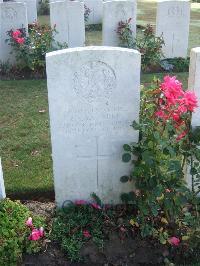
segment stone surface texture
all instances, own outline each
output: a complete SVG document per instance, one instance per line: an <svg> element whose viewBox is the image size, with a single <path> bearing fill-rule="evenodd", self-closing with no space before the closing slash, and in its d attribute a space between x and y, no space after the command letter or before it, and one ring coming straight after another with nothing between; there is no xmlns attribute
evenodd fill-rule
<svg viewBox="0 0 200 266"><path fill-rule="evenodd" d="M21 2L26 4L27 6L27 14L28 22L29 24L33 23L37 21L37 1L35 0L15 0L15 2Z"/></svg>
<svg viewBox="0 0 200 266"><path fill-rule="evenodd" d="M81 1L62 1L60 2L54 2L50 3L50 17L51 25L52 29L56 24L56 29L58 32L55 36L55 40L61 44L66 43L68 44L68 47L81 47L85 45L85 33L84 10L84 3Z"/></svg>
<svg viewBox="0 0 200 266"><path fill-rule="evenodd" d="M84 0L84 4L89 8L91 12L90 13L89 18L87 22L88 25L93 24L98 24L102 23L103 9L103 1L101 0Z"/></svg>
<svg viewBox="0 0 200 266"><path fill-rule="evenodd" d="M3 2L5 3L0 3L0 61L5 62L8 60L12 63L15 62L15 56L14 54L10 55L11 49L11 47L4 41L8 38L7 31L12 30L10 29L15 30L22 27L26 29L26 32L28 32L27 10L27 8L25 4L24 3L12 2Z"/></svg>
<svg viewBox="0 0 200 266"><path fill-rule="evenodd" d="M157 3L156 31L156 35L159 36L163 35L165 43L163 47L163 53L166 58L183 57L187 57L188 41L189 35L190 13L190 2L186 0L168 1L159 0Z"/></svg>
<svg viewBox="0 0 200 266"><path fill-rule="evenodd" d="M106 203L118 203L121 192L131 191L132 183L124 184L120 182L120 177L129 173L130 167L130 163L123 163L121 158L123 153L123 144L138 140L138 132L133 130L131 126L133 120L138 121L139 117L140 89L140 73L141 57L139 52L130 49L109 47L89 47L85 48L79 48L67 49L47 54L46 60L47 66L48 92L53 160L55 192L57 205L61 207L65 200L89 199L91 193L95 193Z"/></svg>
<svg viewBox="0 0 200 266"><path fill-rule="evenodd" d="M112 46L119 46L120 42L116 31L118 27L118 23L121 21L126 21L131 18L131 29L133 33L133 38L135 38L136 34L136 17L137 7L136 1L130 0L116 0L112 1L105 1L103 4L103 45Z"/></svg>

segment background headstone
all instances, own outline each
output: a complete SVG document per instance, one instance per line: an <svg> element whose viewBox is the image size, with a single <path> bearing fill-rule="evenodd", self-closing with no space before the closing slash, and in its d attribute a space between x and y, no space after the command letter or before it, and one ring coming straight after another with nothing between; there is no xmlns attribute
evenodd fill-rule
<svg viewBox="0 0 200 266"><path fill-rule="evenodd" d="M138 140L138 132L133 130L131 126L133 120L138 121L139 117L140 95L140 75L141 57L139 52L130 49L109 47L88 47L86 48L79 48L67 49L47 54L47 75L52 147L53 153L54 185L55 185L56 201L59 207L66 200L89 199L91 193L95 193L106 203L119 203L120 199L120 193L131 190L131 183L123 185L120 181L120 177L129 173L131 165L122 162L123 144Z"/></svg>
<svg viewBox="0 0 200 266"><path fill-rule="evenodd" d="M200 126L200 47L198 47L192 49L190 55L190 62L189 77L188 86L189 90L194 91L198 98L198 106L195 112L193 113L192 118L192 127ZM191 184L192 178L189 172L190 172L190 165L188 168L187 181L189 186L191 187Z"/></svg>
<svg viewBox="0 0 200 266"><path fill-rule="evenodd" d="M194 91L198 98L199 106L195 112L192 117L192 125L195 126L200 126L200 47L198 47L192 49L190 55L190 62L189 77L188 86L189 90L190 90Z"/></svg>
<svg viewBox="0 0 200 266"><path fill-rule="evenodd" d="M162 0L157 1L157 7L156 30L156 35L159 36L163 34L164 42L165 40L165 45L163 45L163 53L166 58L183 57L187 57L188 41L189 35L190 13L190 2L186 0L168 1Z"/></svg>
<svg viewBox="0 0 200 266"><path fill-rule="evenodd" d="M126 21L130 18L132 19L131 22L131 28L133 32L133 38L135 38L136 34L136 16L137 8L136 1L130 0L115 0L113 1L107 1L103 3L103 45L114 46L119 46L119 40L117 32L118 24L121 21Z"/></svg>
<svg viewBox="0 0 200 266"><path fill-rule="evenodd" d="M1 162L1 157L0 160L0 200L5 198L6 196L4 182L3 176L3 172Z"/></svg>
<svg viewBox="0 0 200 266"><path fill-rule="evenodd" d="M15 2L21 2L26 4L27 6L27 14L28 22L29 24L33 23L37 21L37 1L35 0L15 0Z"/></svg>
<svg viewBox="0 0 200 266"><path fill-rule="evenodd" d="M90 24L98 24L102 23L103 9L103 1L101 0L84 0L84 3L90 10L91 11L87 22L88 26Z"/></svg>
<svg viewBox="0 0 200 266"><path fill-rule="evenodd" d="M25 28L28 33L27 11L27 7L24 3L12 2L3 2L5 3L0 3L0 61L5 62L8 60L12 63L15 62L15 56L14 54L10 55L11 48L6 42L5 44L5 40L8 39L7 31L11 30L11 29L15 30L19 28Z"/></svg>
<svg viewBox="0 0 200 266"><path fill-rule="evenodd" d="M85 42L85 33L84 10L84 3L80 1L64 1L60 2L54 2L50 3L50 15L51 25L52 29L56 24L56 29L58 32L55 36L55 40L61 43L67 43L69 48L70 47L75 47L84 46Z"/></svg>

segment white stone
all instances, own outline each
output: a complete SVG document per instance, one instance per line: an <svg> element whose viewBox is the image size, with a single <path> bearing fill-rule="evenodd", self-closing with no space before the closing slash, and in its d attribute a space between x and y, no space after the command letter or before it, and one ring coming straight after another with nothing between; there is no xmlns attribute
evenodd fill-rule
<svg viewBox="0 0 200 266"><path fill-rule="evenodd" d="M0 200L5 198L6 196L4 182L3 176L3 172L1 162L1 157L0 160Z"/></svg>
<svg viewBox="0 0 200 266"><path fill-rule="evenodd" d="M15 0L15 2L21 2L26 4L27 6L27 11L28 23L31 24L37 21L37 1L35 0Z"/></svg>
<svg viewBox="0 0 200 266"><path fill-rule="evenodd" d="M190 2L186 0L169 1L161 0L157 2L157 7L156 30L156 35L161 37L162 33L165 43L162 50L166 58L183 57L187 57L188 41L189 35L190 13Z"/></svg>
<svg viewBox="0 0 200 266"><path fill-rule="evenodd" d="M192 127L194 128L198 126L199 128L200 124L200 47L196 47L191 50L190 57L189 79L188 82L188 89L194 92L196 95L198 99L198 106L195 112L193 113L192 118ZM192 187L192 178L190 174L190 166L188 167L187 176L187 181L190 188Z"/></svg>
<svg viewBox="0 0 200 266"><path fill-rule="evenodd" d="M56 2L50 3L50 15L51 25L52 29L56 24L56 29L58 32L55 36L55 40L58 42L63 43L67 43L69 48L70 47L75 47L84 46L85 42L85 33L84 10L84 3L79 1L63 1L59 2Z"/></svg>
<svg viewBox="0 0 200 266"><path fill-rule="evenodd" d="M87 22L88 26L90 24L100 24L102 23L103 9L103 1L101 0L84 0L84 3L90 10L91 11Z"/></svg>
<svg viewBox="0 0 200 266"><path fill-rule="evenodd" d="M193 114L192 119L192 126L197 127L195 126L200 126L200 47L198 47L192 49L190 55L190 64L189 75L188 88L193 91L194 91L198 98L199 107L197 109Z"/></svg>
<svg viewBox="0 0 200 266"><path fill-rule="evenodd" d="M7 31L11 30L11 29L15 30L23 27L27 30L25 31L28 32L27 11L26 5L22 3L10 2L3 2L5 3L0 3L0 61L5 62L8 60L12 63L14 62L15 55L14 54L10 55L11 49L11 47L6 43L5 42L6 39L8 39Z"/></svg>
<svg viewBox="0 0 200 266"><path fill-rule="evenodd" d="M47 54L46 60L47 64L47 76L52 148L53 156L54 182L55 187L56 201L60 207L65 200L89 199L91 193L95 193L106 203L119 203L119 199L121 192L130 191L132 187L131 183L123 185L120 181L120 177L129 173L131 165L122 162L123 144L138 140L138 132L133 130L131 126L133 120L138 121L139 117L140 95L140 75L141 57L139 52L130 49L109 47L87 47L85 48L79 48L67 49Z"/></svg>
<svg viewBox="0 0 200 266"><path fill-rule="evenodd" d="M118 24L121 21L126 21L130 18L132 19L131 22L131 29L133 33L133 38L135 38L136 34L136 14L137 10L136 5L136 1L130 0L117 0L113 1L107 1L103 3L103 45L114 46L119 46L119 40L117 32Z"/></svg>

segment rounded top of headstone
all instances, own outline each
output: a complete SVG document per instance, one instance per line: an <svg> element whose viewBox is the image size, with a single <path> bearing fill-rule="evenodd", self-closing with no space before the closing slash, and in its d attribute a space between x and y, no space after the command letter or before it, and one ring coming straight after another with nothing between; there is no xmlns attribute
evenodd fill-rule
<svg viewBox="0 0 200 266"><path fill-rule="evenodd" d="M113 51L124 52L137 55L139 56L141 54L137 50L125 48L118 47L102 46L89 46L87 47L83 47L69 48L60 50L47 53L46 55L47 59L48 57L57 56L70 53L74 53L88 51Z"/></svg>

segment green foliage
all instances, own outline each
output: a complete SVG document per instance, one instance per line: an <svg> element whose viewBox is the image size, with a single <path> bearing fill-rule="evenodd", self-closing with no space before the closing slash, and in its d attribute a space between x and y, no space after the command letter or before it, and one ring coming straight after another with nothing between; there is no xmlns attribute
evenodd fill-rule
<svg viewBox="0 0 200 266"><path fill-rule="evenodd" d="M12 201L8 199L0 200L0 265L2 266L7 265L12 266L16 265L21 260L23 252L32 253L38 252L41 247L41 241L33 241L27 240L30 234L30 230L25 224L26 221L31 214L29 210L23 205L18 201ZM43 225L43 220L39 217L35 217L33 218L35 226L39 227Z"/></svg>
<svg viewBox="0 0 200 266"><path fill-rule="evenodd" d="M90 8L88 8L84 3L84 19L85 23L88 22L89 17L91 12Z"/></svg>
<svg viewBox="0 0 200 266"><path fill-rule="evenodd" d="M190 58L185 58L187 59L179 57L177 58L173 58L165 59L161 61L161 67L165 70L170 71L174 70L172 71L179 72L188 72L189 70L189 68Z"/></svg>
<svg viewBox="0 0 200 266"><path fill-rule="evenodd" d="M69 206L58 211L53 223L53 227L52 231L51 238L59 243L62 249L62 250L66 252L71 261L78 261L82 260L80 254L80 250L84 243L86 243L90 238L100 248L102 248L103 238L102 225L103 227L103 212L99 210L94 209L91 205L78 205L70 204ZM86 230L90 233L91 237L84 237L84 231Z"/></svg>
<svg viewBox="0 0 200 266"><path fill-rule="evenodd" d="M122 47L133 48L135 47L135 44L134 39L132 35L133 32L132 32L130 23L132 19L131 19L124 21L120 21L118 24L117 32L120 42L120 44Z"/></svg>
<svg viewBox="0 0 200 266"><path fill-rule="evenodd" d="M135 219L139 225L142 237L151 236L156 237L163 244L169 244L168 238L174 235L184 239L182 246L183 248L186 242L188 252L195 248L200 238L199 225L199 200L195 197L200 191L200 151L199 147L200 141L200 129L191 130L190 125L190 121L191 117L190 113L184 114L184 121L188 135L177 142L176 130L173 126L171 119L166 120L164 124L159 123L155 116L159 100L159 81L155 79L153 84L149 87L142 87L141 94L140 123L134 121L132 126L135 130L139 130L140 134L140 138L138 143L125 144L122 159L125 162L132 161L133 167L129 177L124 176L120 178L122 182L134 181L136 191L121 196L122 200L127 203L133 203L139 211ZM185 180L185 172L186 166L191 163L191 174L193 175L192 192L187 188ZM185 224L185 218L189 218L194 224ZM186 206L190 206L189 216L186 216L188 212Z"/></svg>
<svg viewBox="0 0 200 266"><path fill-rule="evenodd" d="M142 69L145 71L149 69L152 66L158 65L163 55L162 52L162 47L164 44L164 40L162 36L155 36L155 34L152 26L151 25L147 25L143 30L142 32L143 32L142 36L137 36L136 39L136 47L140 52L142 55Z"/></svg>
<svg viewBox="0 0 200 266"><path fill-rule="evenodd" d="M0 61L0 77L1 75L4 76L8 75L11 70L11 68L12 68L10 63L9 62L9 61L4 62Z"/></svg>
<svg viewBox="0 0 200 266"><path fill-rule="evenodd" d="M162 46L164 45L164 41L162 36L156 37L152 26L151 25L147 25L142 31L142 35L140 36L138 35L135 40L132 35L131 24L130 25L131 19L130 19L126 21L120 21L118 24L117 33L120 41L120 45L123 47L131 48L139 50L142 56L142 69L145 71L149 70L152 66L159 65L161 59L163 54L162 53Z"/></svg>

